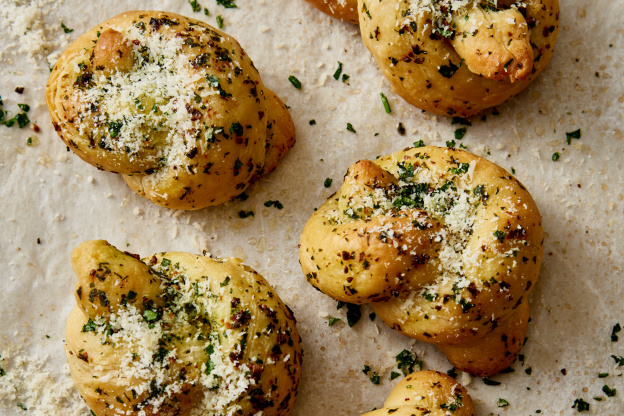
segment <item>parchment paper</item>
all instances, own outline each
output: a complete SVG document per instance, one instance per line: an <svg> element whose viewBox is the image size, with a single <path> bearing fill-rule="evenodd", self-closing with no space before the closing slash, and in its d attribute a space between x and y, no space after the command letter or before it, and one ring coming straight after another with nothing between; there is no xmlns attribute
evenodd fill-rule
<svg viewBox="0 0 624 416"><path fill-rule="evenodd" d="M357 27L328 18L301 0L236 0L237 9L225 9L213 0L198 0L211 14L194 13L188 1L0 0L0 91L5 109L17 113L17 103L29 103L31 124L23 129L0 126L0 262L0 366L7 373L0 377L0 415L84 415L88 413L71 384L63 351L65 319L74 303L70 253L81 241L103 238L118 247L144 256L161 251L182 251L239 257L263 274L296 315L305 353L304 374L293 416L358 415L381 405L397 380L390 381L390 371L396 370L395 356L405 348L417 353L427 369L446 371L452 367L435 347L406 338L367 316L373 310L364 306L362 320L351 329L334 301L311 288L298 265L297 248L300 231L313 210L338 188L350 163L390 153L418 141L444 146L458 126L448 118L421 112L393 93L362 43ZM512 372L492 377L502 385L492 387L461 373L459 377L475 400L480 415L575 415L574 400L580 397L591 405L585 414L615 416L624 414L624 379L614 357L624 356L624 331L617 342L610 341L613 326L624 323L624 144L623 140L624 88L624 0L561 0L561 32L551 64L530 88L498 108L499 115L476 116L462 142L472 152L486 157L514 173L532 193L542 213L545 232L545 257L538 284L531 298L531 319L522 361L515 361ZM98 171L68 151L51 127L44 98L49 65L68 44L92 26L123 11L141 8L166 10L192 16L216 25L216 15L222 15L225 31L237 38L251 57L267 85L289 105L297 130L297 143L274 173L261 180L249 191L250 199L194 212L173 211L160 208L130 191L118 175ZM26 22L12 19L9 11L30 6L40 11L40 21ZM381 373L381 383L375 386L362 372L365 363ZM41 50L29 56L27 42L34 38L44 41ZM349 78L347 82L333 80L339 60ZM567 144L565 133L581 129L582 137ZM386 114L378 93L386 94L393 112ZM263 206L266 200L280 200L284 210ZM304 86L300 92L287 81L294 74ZM604 395L602 385L618 390L614 398ZM239 219L239 210L254 211L255 217ZM508 400L509 406L497 408L498 398ZM404 137L397 132L399 122L406 128ZM329 328L329 317L343 320ZM326 178L334 179L330 188L322 186ZM13 91L19 86L26 88L22 96ZM550 160L554 152L561 154L557 162ZM33 137L34 146L26 146L27 137ZM65 34L60 23L75 31ZM41 127L39 134L32 130L33 123ZM357 133L346 130L350 122ZM32 390L33 383L46 388Z"/></svg>

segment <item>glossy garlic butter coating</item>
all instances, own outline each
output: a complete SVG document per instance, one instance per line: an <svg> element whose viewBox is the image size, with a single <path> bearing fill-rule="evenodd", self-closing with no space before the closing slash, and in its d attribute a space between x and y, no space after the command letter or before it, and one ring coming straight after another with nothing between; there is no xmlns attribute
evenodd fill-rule
<svg viewBox="0 0 624 416"><path fill-rule="evenodd" d="M197 209L226 202L243 192L253 180L274 169L278 161L294 143L294 127L289 113L279 98L264 86L250 58L234 39L203 22L171 13L150 11L136 11L121 14L96 26L78 39L64 52L50 75L46 97L52 120L57 132L70 149L84 160L100 169L124 175L124 180L134 191L160 205L177 209Z"/></svg>
<svg viewBox="0 0 624 416"><path fill-rule="evenodd" d="M464 387L451 377L436 371L421 371L409 375L396 385L387 398L384 407L367 413L361 416L384 416L388 415L399 416L475 416L475 411L472 399Z"/></svg>
<svg viewBox="0 0 624 416"><path fill-rule="evenodd" d="M68 317L66 329L66 354L75 385L91 410L99 416L156 414L186 416L242 415L287 416L293 407L301 374L301 355L300 340L293 315L263 278L236 259L217 259L177 252L162 253L140 260L138 256L121 252L103 240L84 242L72 252L72 264L78 279L75 294L77 304Z"/></svg>
<svg viewBox="0 0 624 416"><path fill-rule="evenodd" d="M543 234L540 213L530 194L519 181L497 165L462 150L428 146L408 149L371 161L359 161L351 166L339 191L318 208L304 227L300 241L299 258L304 273L309 282L323 292L340 301L358 304L371 303L378 316L391 327L408 336L437 345L457 368L478 375L495 374L510 365L523 344L528 319L528 297L536 282L543 254Z"/></svg>
<svg viewBox="0 0 624 416"><path fill-rule="evenodd" d="M544 70L551 58L559 27L559 0L528 0L524 1L506 0L358 0L359 23L363 40L394 90L407 101L419 108L439 114L466 117L500 104L524 89Z"/></svg>

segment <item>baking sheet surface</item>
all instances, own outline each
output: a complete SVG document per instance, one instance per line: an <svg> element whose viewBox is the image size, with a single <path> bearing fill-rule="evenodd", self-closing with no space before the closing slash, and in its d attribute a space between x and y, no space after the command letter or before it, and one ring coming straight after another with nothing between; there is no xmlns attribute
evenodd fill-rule
<svg viewBox="0 0 624 416"><path fill-rule="evenodd" d="M145 256L159 251L184 251L240 258L263 274L296 315L304 349L304 374L293 416L358 415L381 405L394 384L389 373L396 369L395 356L405 348L417 353L427 369L446 371L452 367L435 347L403 337L377 320L369 321L370 306L363 307L363 319L351 329L334 301L314 290L306 281L298 265L297 246L300 233L312 210L337 190L350 163L390 153L418 141L444 146L457 127L450 119L421 112L394 95L362 43L357 27L330 19L301 0L236 0L237 9L225 9L213 0L198 0L211 14L194 13L188 1L148 1L0 0L0 91L5 109L17 113L19 103L30 104L30 125L23 129L0 126L0 227L1 231L0 352L0 415L88 415L67 373L63 347L65 319L74 303L70 251L83 241L102 238L125 250ZM545 256L538 285L531 296L531 319L522 361L515 361L512 372L492 377L501 384L494 387L459 373L477 404L478 415L574 415L573 402L580 397L590 404L589 415L624 415L624 379L614 357L624 356L624 331L616 342L610 340L613 326L624 323L624 65L624 1L561 0L561 30L553 61L532 86L497 109L500 116L487 111L485 121L475 116L462 143L472 152L486 157L514 173L532 193L542 213L545 233ZM297 130L297 143L275 171L250 188L248 199L190 213L160 208L131 192L117 175L98 171L68 152L52 128L43 96L50 66L69 43L100 21L131 9L160 9L195 17L216 26L216 15L222 15L225 31L237 38L256 64L266 85L278 94L290 108ZM375 385L362 373L365 364L382 374L380 385ZM349 78L347 83L332 78L339 61ZM565 133L581 129L581 138L567 145ZM393 111L386 115L379 95L383 91ZM280 200L283 210L263 206L266 200ZM298 91L287 81L294 74L304 86ZM604 395L603 385L618 390L614 398ZM254 217L239 219L239 210L254 211ZM497 407L499 397L510 402L508 407ZM398 123L405 125L406 135L397 133ZM343 320L329 328L329 317ZM329 188L323 187L326 177L334 180ZM557 162L550 159L555 151L561 155ZM74 32L64 33L61 23ZM13 91L24 86L22 96ZM357 133L346 130L350 122Z"/></svg>

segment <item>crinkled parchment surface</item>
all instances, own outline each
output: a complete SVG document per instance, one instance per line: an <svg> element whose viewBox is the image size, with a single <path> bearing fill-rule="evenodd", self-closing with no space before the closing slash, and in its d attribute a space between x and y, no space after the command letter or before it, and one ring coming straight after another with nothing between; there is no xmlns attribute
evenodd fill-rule
<svg viewBox="0 0 624 416"><path fill-rule="evenodd" d="M23 129L0 126L0 232L0 283L0 367L7 373L0 377L0 415L87 415L67 373L63 347L65 319L74 303L70 253L81 241L104 238L120 248L143 255L161 251L182 251L239 257L266 277L296 315L305 350L303 379L293 416L356 415L380 406L397 380L390 381L390 372L397 369L394 357L405 348L417 353L426 368L446 371L452 368L443 355L430 345L411 340L368 318L371 308L363 307L363 319L351 329L334 301L313 289L304 279L297 260L298 236L314 208L337 190L350 163L390 153L422 139L428 144L445 145L457 127L449 118L430 115L408 105L392 92L361 41L357 27L328 18L301 0L236 0L237 9L226 9L212 0L198 0L211 14L194 13L188 1L1 0L0 5L0 91L5 109L16 113L18 103L29 103L31 124ZM551 65L528 90L497 108L500 115L475 116L462 142L468 149L513 171L532 193L544 217L545 255L540 280L531 298L531 319L522 361L513 364L514 371L492 377L501 384L495 387L459 374L477 403L478 415L573 415L575 399L581 398L591 405L588 415L624 415L624 376L613 357L624 356L624 331L615 343L610 336L615 323L624 324L624 87L624 1L562 0L561 31ZM248 199L194 212L173 211L158 207L131 192L117 175L98 171L69 152L53 131L43 96L51 62L83 31L120 12L138 8L167 10L198 18L216 26L216 15L222 15L225 31L237 38L250 55L266 83L289 105L297 130L297 143L275 172L254 185ZM375 385L361 372L365 364L382 374L380 385ZM582 137L567 145L565 133L581 129ZM348 82L333 80L340 60ZM386 114L379 93L386 94L393 112ZM287 81L294 74L304 86L298 91ZM264 207L266 200L279 200L285 208ZM618 389L614 398L604 395L603 385ZM254 217L239 219L240 210L254 211ZM498 398L508 400L509 406L497 408ZM398 123L405 125L406 135L397 133ZM326 177L334 179L330 188L323 187ZM343 319L329 328L330 317ZM15 87L26 88L22 96L14 92ZM561 154L557 162L550 160L554 152ZM65 34L60 23L75 31ZM35 123L42 129L37 134L31 128ZM346 130L350 122L357 133ZM34 147L25 145L32 136Z"/></svg>

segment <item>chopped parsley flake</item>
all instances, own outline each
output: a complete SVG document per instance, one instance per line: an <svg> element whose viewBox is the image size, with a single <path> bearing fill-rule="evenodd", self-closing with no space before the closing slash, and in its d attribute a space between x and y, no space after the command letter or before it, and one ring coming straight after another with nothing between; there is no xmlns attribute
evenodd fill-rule
<svg viewBox="0 0 624 416"><path fill-rule="evenodd" d="M406 376L416 371L420 371L422 368L422 361L418 360L416 354L404 349L396 357L397 366L400 371Z"/></svg>
<svg viewBox="0 0 624 416"><path fill-rule="evenodd" d="M493 380L486 378L484 378L482 379L485 385L494 386L502 385L501 384L501 382Z"/></svg>
<svg viewBox="0 0 624 416"><path fill-rule="evenodd" d="M556 153L553 153L552 157L552 161L556 161L555 162L559 160L560 158L560 154L558 152L554 152Z"/></svg>
<svg viewBox="0 0 624 416"><path fill-rule="evenodd" d="M449 65L441 65L438 71L443 77L447 78L451 78L462 65L463 61L463 58L458 65L453 64L449 59Z"/></svg>
<svg viewBox="0 0 624 416"><path fill-rule="evenodd" d="M605 385L602 388L602 390L608 398L609 397L614 397L616 394L616 390L615 388L611 389L609 386Z"/></svg>
<svg viewBox="0 0 624 416"><path fill-rule="evenodd" d="M504 240L507 234L505 232L498 230L497 230L492 234L500 241L498 242L503 243Z"/></svg>
<svg viewBox="0 0 624 416"><path fill-rule="evenodd" d="M338 67L333 76L335 80L339 80L341 73L342 73L343 65L342 63L338 61Z"/></svg>
<svg viewBox="0 0 624 416"><path fill-rule="evenodd" d="M351 132L354 133L356 133L356 131L351 123L347 123L347 125L346 129Z"/></svg>
<svg viewBox="0 0 624 416"><path fill-rule="evenodd" d="M288 79L295 88L300 90L302 89L302 85L300 81L293 75L292 75L288 77Z"/></svg>
<svg viewBox="0 0 624 416"><path fill-rule="evenodd" d="M400 373L393 371L392 371L390 375L390 379L393 380L399 377L400 375Z"/></svg>
<svg viewBox="0 0 624 416"><path fill-rule="evenodd" d="M611 342L616 342L620 339L619 338L617 335L617 333L621 331L622 328L621 327L619 323L618 323L613 327L611 335Z"/></svg>
<svg viewBox="0 0 624 416"><path fill-rule="evenodd" d="M613 355L610 357L612 357L618 366L618 367L623 366L624 366L624 357L620 356L617 356Z"/></svg>
<svg viewBox="0 0 624 416"><path fill-rule="evenodd" d="M388 101L387 97L382 93L381 92L380 95L384 108L386 113L391 113L391 108Z"/></svg>
<svg viewBox="0 0 624 416"><path fill-rule="evenodd" d="M460 117L455 116L455 117L452 118L452 120L451 124L458 124L468 126L472 126L471 122L467 119Z"/></svg>
<svg viewBox="0 0 624 416"><path fill-rule="evenodd" d="M576 130L571 132L566 132L566 141L568 145L570 145L572 140L573 139L577 139L577 140L581 138L581 129Z"/></svg>
<svg viewBox="0 0 624 416"><path fill-rule="evenodd" d="M248 211L240 210L238 214L240 218L247 218L251 216L253 217L254 216L254 212L252 211Z"/></svg>
<svg viewBox="0 0 624 416"><path fill-rule="evenodd" d="M313 119L309 121L309 125L316 125L316 120Z"/></svg>
<svg viewBox="0 0 624 416"><path fill-rule="evenodd" d="M233 2L236 0L216 0L216 3L226 8L237 8L236 4Z"/></svg>
<svg viewBox="0 0 624 416"><path fill-rule="evenodd" d="M361 316L361 305L351 304L352 303L348 303L346 304L347 308L347 320L349 327L352 327L360 320Z"/></svg>
<svg viewBox="0 0 624 416"><path fill-rule="evenodd" d="M369 365L365 365L363 371L370 379L372 383L378 385L380 382L380 377L378 372L373 372Z"/></svg>
<svg viewBox="0 0 624 416"><path fill-rule="evenodd" d="M193 12L197 12L196 13L201 11L202 7L198 2L197 0L188 0L188 1L192 8Z"/></svg>
<svg viewBox="0 0 624 416"><path fill-rule="evenodd" d="M216 21L219 28L219 29L223 29L223 23L224 23L223 19L221 15L217 15L216 17Z"/></svg>
<svg viewBox="0 0 624 416"><path fill-rule="evenodd" d="M21 403L17 403L17 407L19 407L21 409L27 411L25 410L29 410L28 409L24 404L20 402Z"/></svg>
<svg viewBox="0 0 624 416"><path fill-rule="evenodd" d="M419 140L419 141L413 143L413 145L415 148L424 147L425 145L425 144L423 140Z"/></svg>
<svg viewBox="0 0 624 416"><path fill-rule="evenodd" d="M497 403L497 407L500 407L498 408L509 406L509 402L507 400L500 398L499 398Z"/></svg>
<svg viewBox="0 0 624 416"><path fill-rule="evenodd" d="M589 411L590 407L590 404L586 402L582 399L580 398L576 398L572 407L572 408L576 408L578 412L587 411Z"/></svg>
<svg viewBox="0 0 624 416"><path fill-rule="evenodd" d="M264 206L269 207L273 206L278 209L280 210L283 209L283 205L280 201L276 200L275 201L269 200L264 203Z"/></svg>
<svg viewBox="0 0 624 416"><path fill-rule="evenodd" d="M462 140L466 133L467 133L467 129L466 127L462 127L457 129L456 129L454 133L455 140Z"/></svg>
<svg viewBox="0 0 624 416"><path fill-rule="evenodd" d="M337 322L341 321L341 319L340 318L330 317L328 325L331 327L332 326Z"/></svg>
<svg viewBox="0 0 624 416"><path fill-rule="evenodd" d="M74 31L74 29L69 28L63 23L61 23L61 26L65 34L66 33L70 33Z"/></svg>
<svg viewBox="0 0 624 416"><path fill-rule="evenodd" d="M329 178L326 178L324 182L324 187L327 188L331 187L333 179Z"/></svg>

